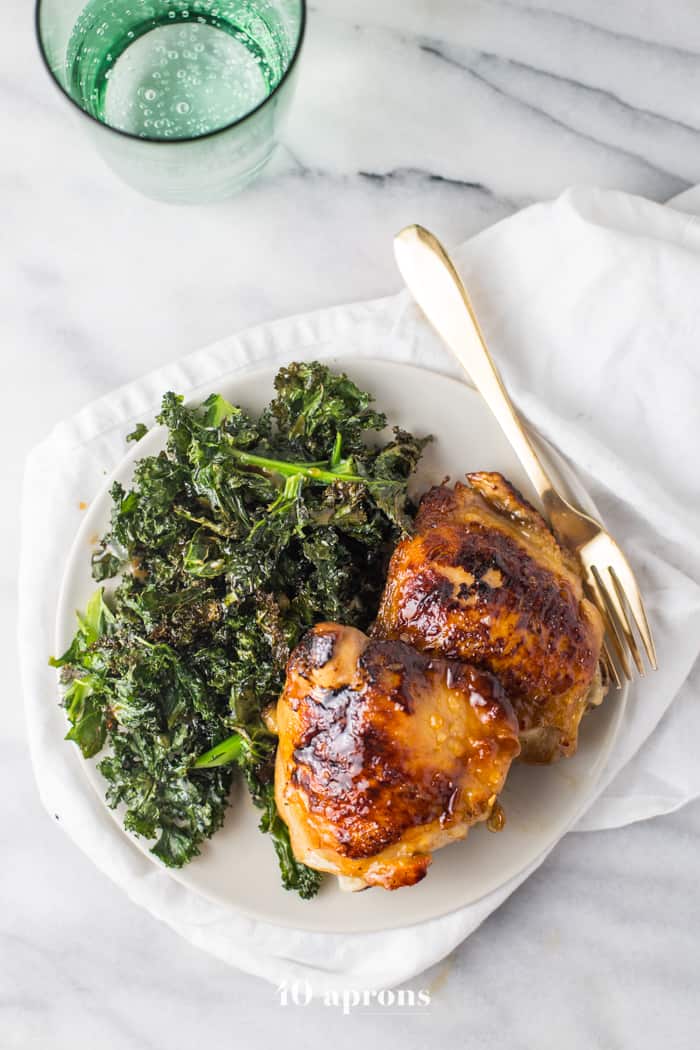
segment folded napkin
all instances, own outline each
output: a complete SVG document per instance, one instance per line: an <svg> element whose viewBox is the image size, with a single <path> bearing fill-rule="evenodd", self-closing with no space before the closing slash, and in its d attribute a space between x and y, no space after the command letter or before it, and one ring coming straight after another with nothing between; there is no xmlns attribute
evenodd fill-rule
<svg viewBox="0 0 700 1050"><path fill-rule="evenodd" d="M634 685L620 735L604 775L600 792L575 830L609 828L673 810L700 793L698 673L692 671L700 646L700 473L697 462L700 433L700 227L692 216L620 193L574 189L552 203L533 206L477 236L455 253L487 339L522 412L577 468L614 534L621 539L641 582L658 649L661 670ZM121 832L83 776L77 750L63 743L65 717L55 702L56 680L45 659L53 649L54 614L62 567L80 518L79 501L90 499L125 452L124 437L136 420L152 420L164 391L214 390L224 374L297 358L330 358L344 353L407 362L448 374L461 374L405 292L397 297L329 310L256 328L193 354L99 400L59 427L28 457L23 498L19 636L31 752L42 801L86 854L136 901L189 940L228 963L273 981L306 977L317 994L332 989L387 987L408 979L443 957L511 893L529 872L459 913L403 930L350 936L300 933L254 921L199 897L146 858Z"/></svg>

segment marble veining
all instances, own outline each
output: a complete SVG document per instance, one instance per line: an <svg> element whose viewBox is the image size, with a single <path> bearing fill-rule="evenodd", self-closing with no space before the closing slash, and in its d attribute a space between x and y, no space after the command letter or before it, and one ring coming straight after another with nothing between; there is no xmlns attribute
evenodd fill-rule
<svg viewBox="0 0 700 1050"><path fill-rule="evenodd" d="M421 220L453 245L531 202L549 198L571 183L593 183L665 200L700 181L700 9L694 0L596 2L592 0L316 0L310 6L309 29L296 99L279 153L263 178L243 195L218 206L180 209L144 200L116 181L87 142L79 121L48 81L36 55L29 3L7 0L0 49L1 323L3 364L3 513L0 518L0 627L6 646L3 716L0 720L1 845L0 886L0 1050L114 1050L191 1047L195 1041L261 1047L288 1039L289 1022L271 987L197 952L128 901L71 844L37 799L27 755L13 648L18 501L24 448L86 402L160 364L247 325L325 305L388 294L399 288L390 237L403 224ZM308 1047L326 1045L330 1024L338 1050L370 1039L405 1046L616 1047L695 1046L700 1011L696 992L700 922L697 895L700 806L695 803L677 814L617 831L568 836L540 870L446 962L412 983L431 990L432 1004L424 1015L375 1010L332 1019L322 1005L294 1009L293 1023Z"/></svg>

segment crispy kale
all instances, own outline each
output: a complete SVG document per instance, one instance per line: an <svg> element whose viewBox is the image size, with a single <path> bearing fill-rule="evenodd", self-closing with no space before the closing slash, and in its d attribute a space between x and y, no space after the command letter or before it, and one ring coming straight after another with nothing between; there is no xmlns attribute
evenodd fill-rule
<svg viewBox="0 0 700 1050"><path fill-rule="evenodd" d="M197 407L186 406L180 396L166 393L158 419L168 430L166 450L137 462L131 489L114 484L111 527L92 558L95 580L118 579L108 600L100 587L90 601L67 653L51 662L61 669L69 733L87 759L109 746L99 768L107 783L107 804L124 807L124 827L155 842L151 850L168 866L180 867L199 853L201 844L223 824L233 774L239 769L261 814L260 828L272 836L285 886L311 898L319 887L319 875L294 860L286 827L274 807L273 776L276 739L266 727L262 714L279 696L289 652L314 622L336 619L366 629L375 616L389 555L399 536L410 530L413 511L406 488L426 442L397 429L390 443L370 444L367 432L383 430L386 420L351 380L316 362L290 365L277 373L273 403L256 419L216 394ZM139 424L128 439L140 440L146 431Z"/></svg>

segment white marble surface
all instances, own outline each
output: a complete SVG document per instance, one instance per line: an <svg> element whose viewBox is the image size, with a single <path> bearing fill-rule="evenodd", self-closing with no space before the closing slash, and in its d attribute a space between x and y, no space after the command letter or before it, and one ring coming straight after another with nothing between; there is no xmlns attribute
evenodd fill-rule
<svg viewBox="0 0 700 1050"><path fill-rule="evenodd" d="M462 0L324 0L313 5L298 95L283 149L269 174L245 194L220 206L180 210L143 200L116 182L87 144L65 102L52 91L35 54L28 3L10 0L0 44L1 330L4 367L2 548L0 625L6 645L3 716L0 722L0 1048L125 1050L200 1045L261 1047L289 1039L290 1022L270 987L198 953L125 899L68 841L40 807L29 768L12 640L15 620L16 511L24 445L88 400L160 363L248 324L319 306L389 293L400 286L391 258L391 234L408 221L422 221L454 243L531 201L549 197L574 181L617 187L663 200L700 181L700 11L695 0L477 2ZM413 983L432 990L432 1004L424 1014L358 1010L348 1019L318 1004L293 1011L297 1040L311 1047L326 1045L329 1031L339 1050L373 1039L404 1046L536 1047L695 1047L698 1024L700 804L672 816L614 832L569 836L528 883L442 966Z"/></svg>

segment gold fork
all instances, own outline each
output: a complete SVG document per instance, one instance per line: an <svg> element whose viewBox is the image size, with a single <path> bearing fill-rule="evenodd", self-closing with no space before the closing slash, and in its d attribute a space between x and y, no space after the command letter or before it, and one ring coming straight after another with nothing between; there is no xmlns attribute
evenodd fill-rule
<svg viewBox="0 0 700 1050"><path fill-rule="evenodd" d="M497 419L539 496L550 524L561 541L579 556L588 592L601 614L606 630L603 646L605 660L612 679L619 689L622 675L629 681L632 677L630 654L640 676L645 674L645 668L635 635L635 626L652 669L657 669L656 652L639 588L627 559L614 539L599 523L570 504L557 492L521 423L485 343L463 282L446 252L435 236L421 226L413 225L401 230L394 242L397 264L408 288L428 319L458 359Z"/></svg>

